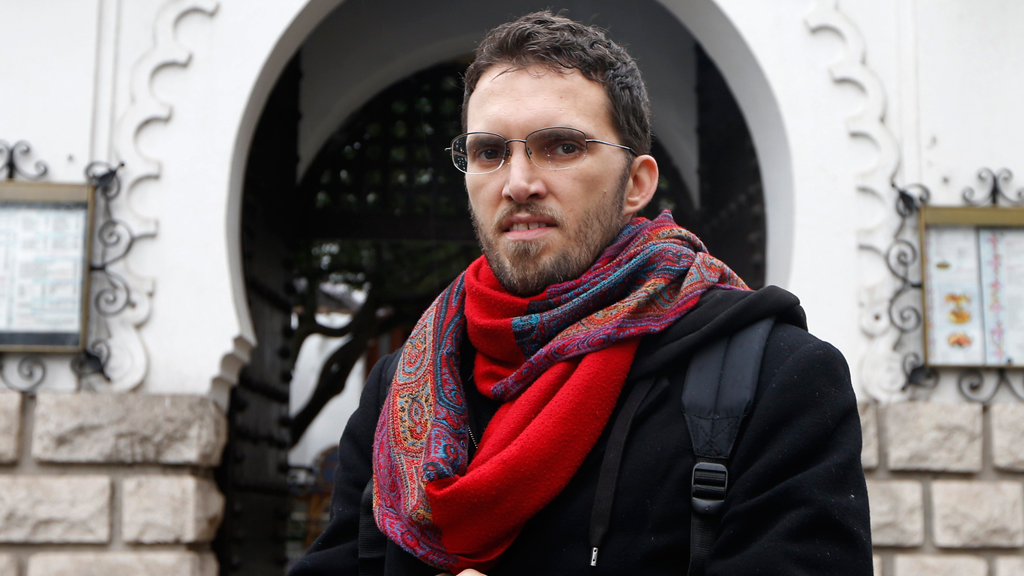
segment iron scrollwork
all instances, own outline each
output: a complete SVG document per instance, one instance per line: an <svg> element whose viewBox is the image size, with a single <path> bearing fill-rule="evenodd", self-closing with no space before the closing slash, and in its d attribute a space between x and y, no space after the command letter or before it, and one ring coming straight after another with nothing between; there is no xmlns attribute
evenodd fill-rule
<svg viewBox="0 0 1024 576"><path fill-rule="evenodd" d="M85 170L85 176L93 188L100 209L93 253L89 255L89 273L101 277L103 285L92 295L93 308L100 317L110 317L118 314L132 304L131 285L123 278L109 269L110 265L127 257L136 239L133 231L126 223L114 217L109 204L122 191L118 173L124 164L114 165L97 161L89 164ZM97 375L109 381L106 370L111 351L109 336L90 334L84 349L71 358L69 365L81 388L87 377ZM13 390L32 395L43 383L47 375L46 365L40 355L29 354L20 358L12 374L7 373L4 356L0 356L0 383ZM0 139L0 169L8 181L19 177L29 180L39 180L49 172L46 163L40 160L34 163L34 172L26 171L17 160L30 155L31 147L26 141L18 141L11 145Z"/></svg>
<svg viewBox="0 0 1024 576"><path fill-rule="evenodd" d="M898 353L903 347L906 335L922 329L923 321L919 295L923 285L920 279L914 280L913 270L919 268L921 255L918 246L908 237L913 230L912 222L921 208L931 200L931 192L925 185L913 184L901 188L893 181L892 186L897 193L895 208L900 220L892 242L885 255L886 264L897 282L897 286L890 299L888 309L890 323L900 333L892 349ZM935 370L926 366L920 352L913 350L904 353L901 363L906 379L904 388L913 385L928 388L934 387L938 381L938 375Z"/></svg>
<svg viewBox="0 0 1024 576"><path fill-rule="evenodd" d="M27 172L21 168L17 160L19 154L23 157L27 156L31 153L31 148L30 144L22 140L17 141L12 145L3 140L0 140L0 170L6 171L5 177L8 181L12 180L17 176L30 180L36 180L40 179L47 174L48 170L47 164L40 160L35 162L34 167L35 173Z"/></svg>
<svg viewBox="0 0 1024 576"><path fill-rule="evenodd" d="M2 355L0 358L0 378L7 387L13 390L31 394L41 385L45 378L46 374L46 369L45 365L40 357L35 355L26 355L19 360L16 369L17 380L13 380L7 377Z"/></svg>
<svg viewBox="0 0 1024 576"><path fill-rule="evenodd" d="M910 228L909 222L931 198L930 190L922 184L911 184L901 189L895 182L891 185L898 194L895 208L900 221L892 243L886 253L886 262L897 283L889 304L889 316L891 323L900 333L893 350L898 352L906 335L922 328L924 317L921 308L920 290L924 287L921 279L914 281L911 270L920 266L921 251L923 247L904 237ZM960 195L965 205L975 207L1024 207L1024 188L1008 194L1013 175L1009 169L993 170L984 167L976 174L984 193L972 187L965 187ZM957 382L960 393L971 402L989 403L1003 385L1009 388L1019 399L1024 400L1024 380L1011 379L1007 368L996 368L994 378L987 378L981 369L967 368L959 371ZM912 386L932 388L938 384L938 370L926 365L919 351L908 351L902 357L902 365L906 378L904 388ZM905 295L917 291L918 297L908 302Z"/></svg>
<svg viewBox="0 0 1024 576"><path fill-rule="evenodd" d="M86 174L104 201L102 205L102 222L99 226L96 235L99 246L99 258L91 264L90 271L103 275L107 285L97 291L94 297L95 310L102 316L113 316L124 310L132 302L130 284L122 277L110 271L109 266L127 257L136 239L132 229L124 222L113 217L110 208L110 202L120 194L120 180L116 174L124 165L112 166L102 162L92 162L86 169Z"/></svg>
<svg viewBox="0 0 1024 576"><path fill-rule="evenodd" d="M1024 188L1019 189L1012 195L1005 192L1013 178L1012 172L1008 169L1002 169L996 172L988 168L982 168L978 173L977 178L989 189L987 193L982 194L972 187L966 187L962 192L961 196L966 205L973 206L999 206L1003 204L1016 207L1024 206Z"/></svg>
<svg viewBox="0 0 1024 576"><path fill-rule="evenodd" d="M990 402L1001 387L1006 386L1015 396L1024 401L1024 379L1011 379L1007 369L1003 368L995 369L995 379L986 379L981 370L974 368L961 370L958 379L958 386L962 395L972 401L986 404Z"/></svg>
<svg viewBox="0 0 1024 576"><path fill-rule="evenodd" d="M115 316L127 308L132 302L131 286L124 278L110 270L111 265L127 257L136 239L132 229L124 222L114 217L110 208L111 201L117 197L122 189L118 173L124 164L113 165L97 161L89 164L84 171L102 201L100 205L101 219L95 235L98 244L90 264L90 272L101 277L105 284L93 294L93 309L102 317ZM71 360L71 369L79 378L80 383L89 375L98 375L109 381L106 370L111 348L108 336L95 335L87 343L84 350Z"/></svg>

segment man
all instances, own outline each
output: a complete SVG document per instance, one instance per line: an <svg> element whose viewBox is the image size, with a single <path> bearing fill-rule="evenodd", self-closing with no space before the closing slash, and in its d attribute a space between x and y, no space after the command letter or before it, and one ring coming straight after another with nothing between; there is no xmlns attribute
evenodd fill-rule
<svg viewBox="0 0 1024 576"><path fill-rule="evenodd" d="M464 176L476 231L484 253L426 311L399 354L383 359L371 372L358 409L343 434L330 525L291 574L359 574L359 543L378 529L387 537L381 569L386 574L681 574L686 572L690 545L690 478L696 462L680 404L681 378L695 349L765 318L776 317L765 349L752 408L741 429L731 458L728 494L706 568L706 574L871 574L871 553L866 492L860 461L860 427L846 364L837 350L806 333L796 297L774 287L751 293L740 279L665 213L654 221L634 217L651 200L658 183L658 166L650 155L649 101L632 58L597 30L542 11L496 28L483 40L465 77L464 134L452 141L452 158ZM372 517L358 509L372 495Z"/></svg>

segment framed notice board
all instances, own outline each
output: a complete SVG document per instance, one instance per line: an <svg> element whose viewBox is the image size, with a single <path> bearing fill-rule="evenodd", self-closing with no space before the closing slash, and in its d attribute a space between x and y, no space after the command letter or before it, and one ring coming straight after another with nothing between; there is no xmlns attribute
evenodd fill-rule
<svg viewBox="0 0 1024 576"><path fill-rule="evenodd" d="M0 351L37 352L76 352L82 349L85 341L93 203L92 187L88 185L14 182L0 182Z"/></svg>
<svg viewBox="0 0 1024 576"><path fill-rule="evenodd" d="M970 367L975 368L1024 367L1024 209L999 207L924 207L920 213L925 350L926 365L937 367Z"/></svg>

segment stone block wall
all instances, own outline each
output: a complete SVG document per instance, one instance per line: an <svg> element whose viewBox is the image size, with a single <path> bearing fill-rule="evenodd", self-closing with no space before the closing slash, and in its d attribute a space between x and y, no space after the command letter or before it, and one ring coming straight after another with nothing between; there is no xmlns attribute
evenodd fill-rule
<svg viewBox="0 0 1024 576"><path fill-rule="evenodd" d="M227 437L227 422L223 413L211 400L200 396L42 392L33 397L0 390L0 576L122 576L216 576L219 567L209 548L223 514L224 500L212 479L212 468L218 465Z"/></svg>
<svg viewBox="0 0 1024 576"><path fill-rule="evenodd" d="M0 390L0 576L96 575L215 576L219 568L209 548L223 514L224 500L211 477L226 443L227 425L223 412L208 398L182 395L43 393L33 397ZM916 402L882 406L867 401L859 406L864 434L862 460L867 475L877 576L1024 576L1024 404L981 405Z"/></svg>
<svg viewBox="0 0 1024 576"><path fill-rule="evenodd" d="M883 405L867 402L859 405L864 435L862 459L868 482L876 576L1024 576L1024 404L999 404L988 407L973 403L945 404L918 402Z"/></svg>

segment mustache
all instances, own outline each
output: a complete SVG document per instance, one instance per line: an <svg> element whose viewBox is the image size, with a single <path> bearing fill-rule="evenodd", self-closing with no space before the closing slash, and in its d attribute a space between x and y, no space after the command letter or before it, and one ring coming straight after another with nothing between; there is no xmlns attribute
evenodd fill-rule
<svg viewBox="0 0 1024 576"><path fill-rule="evenodd" d="M523 214L534 216L542 216L553 220L558 227L564 228L564 218L559 212L536 203L532 202L524 204L513 204L500 211L495 217L492 226L493 231L497 234L504 232L502 222L511 217L516 215Z"/></svg>

